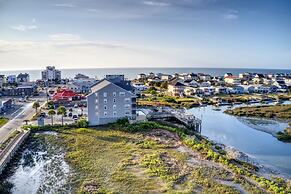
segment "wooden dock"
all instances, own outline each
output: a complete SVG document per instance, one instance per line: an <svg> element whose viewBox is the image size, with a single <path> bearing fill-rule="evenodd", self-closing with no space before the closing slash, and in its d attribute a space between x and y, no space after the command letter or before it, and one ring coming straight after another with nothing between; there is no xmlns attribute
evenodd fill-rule
<svg viewBox="0 0 291 194"><path fill-rule="evenodd" d="M201 129L202 121L191 114L185 112L185 110L165 109L158 109L157 111L153 111L149 112L146 116L148 120L171 120L173 119L177 121L183 125L188 129L195 132L201 133Z"/></svg>

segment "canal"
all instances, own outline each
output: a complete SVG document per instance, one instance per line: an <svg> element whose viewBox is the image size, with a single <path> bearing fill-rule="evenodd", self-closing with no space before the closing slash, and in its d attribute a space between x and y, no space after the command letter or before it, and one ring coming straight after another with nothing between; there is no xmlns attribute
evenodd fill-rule
<svg viewBox="0 0 291 194"><path fill-rule="evenodd" d="M212 106L205 106L207 107L194 108L187 111L194 114L197 117L202 119L202 135L203 135L216 142L221 143L239 150L247 154L251 158L262 164L266 167L277 171L289 176L291 176L291 143L285 143L277 140L272 134L278 131L281 131L289 125L284 122L273 120L249 118L240 118L222 113L227 108L223 106L221 111L213 110Z"/></svg>

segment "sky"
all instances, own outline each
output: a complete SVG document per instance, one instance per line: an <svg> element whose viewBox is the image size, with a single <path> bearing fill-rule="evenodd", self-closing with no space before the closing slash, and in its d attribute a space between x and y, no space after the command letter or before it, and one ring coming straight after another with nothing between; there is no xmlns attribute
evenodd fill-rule
<svg viewBox="0 0 291 194"><path fill-rule="evenodd" d="M53 65L59 68L77 68L164 67L211 67L234 68L278 68L291 69L291 0L286 0L0 0L0 70L18 70L41 69L48 65Z"/></svg>

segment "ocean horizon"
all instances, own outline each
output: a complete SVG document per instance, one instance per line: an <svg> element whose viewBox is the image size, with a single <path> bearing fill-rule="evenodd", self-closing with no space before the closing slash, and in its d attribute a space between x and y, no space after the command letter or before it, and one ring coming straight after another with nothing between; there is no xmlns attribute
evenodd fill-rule
<svg viewBox="0 0 291 194"><path fill-rule="evenodd" d="M172 74L175 73L202 73L209 74L213 76L221 76L227 73L231 73L235 75L246 72L257 73L264 73L262 74L271 73L291 73L291 69L275 69L253 68L213 68L191 67L186 67L176 68L172 67L166 68L159 67L155 68L151 67L147 68L129 68L125 67L123 68L89 68L67 69L60 69L62 72L62 78L66 78L70 79L74 77L75 75L79 73L95 78L100 79L104 78L108 74L124 74L126 78L131 79L136 78L138 73L144 73L146 74L151 72L158 73ZM0 74L9 75L16 75L20 73L26 73L30 74L31 82L41 78L41 71L45 69L37 69L35 70L18 70L4 71L0 71Z"/></svg>

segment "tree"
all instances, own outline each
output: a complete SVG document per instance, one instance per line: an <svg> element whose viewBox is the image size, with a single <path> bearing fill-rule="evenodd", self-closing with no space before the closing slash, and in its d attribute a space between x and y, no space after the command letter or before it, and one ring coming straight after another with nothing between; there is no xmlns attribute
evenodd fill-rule
<svg viewBox="0 0 291 194"><path fill-rule="evenodd" d="M48 112L48 115L52 116L51 117L51 122L53 126L53 117L56 113L54 109L50 109Z"/></svg>
<svg viewBox="0 0 291 194"><path fill-rule="evenodd" d="M164 82L161 84L161 88L166 89L168 89L168 82Z"/></svg>
<svg viewBox="0 0 291 194"><path fill-rule="evenodd" d="M35 110L37 114L37 110L40 106L39 102L35 101L37 102L34 102L33 107Z"/></svg>
<svg viewBox="0 0 291 194"><path fill-rule="evenodd" d="M63 118L66 113L67 110L66 109L64 106L60 106L57 111L57 114L62 116L62 126L63 124Z"/></svg>

